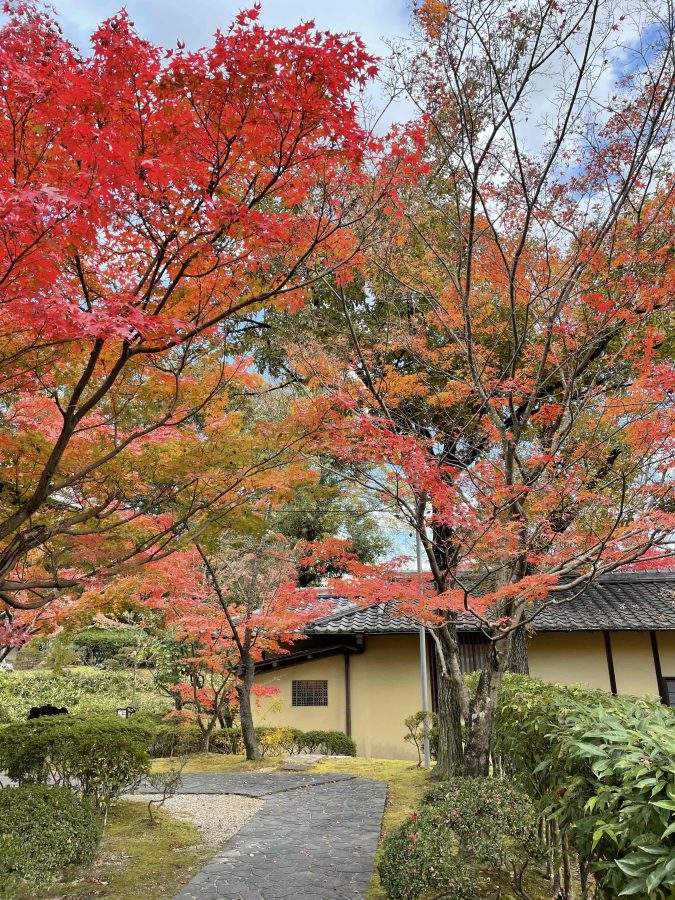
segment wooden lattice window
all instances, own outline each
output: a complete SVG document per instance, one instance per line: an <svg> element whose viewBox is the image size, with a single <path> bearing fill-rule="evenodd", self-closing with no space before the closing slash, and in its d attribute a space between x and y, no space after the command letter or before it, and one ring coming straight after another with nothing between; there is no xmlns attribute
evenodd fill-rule
<svg viewBox="0 0 675 900"><path fill-rule="evenodd" d="M672 707L675 707L675 677L665 677L663 680L664 692L664 699L667 704Z"/></svg>
<svg viewBox="0 0 675 900"><path fill-rule="evenodd" d="M328 705L328 682L325 680L292 680L292 706L309 706L311 707Z"/></svg>

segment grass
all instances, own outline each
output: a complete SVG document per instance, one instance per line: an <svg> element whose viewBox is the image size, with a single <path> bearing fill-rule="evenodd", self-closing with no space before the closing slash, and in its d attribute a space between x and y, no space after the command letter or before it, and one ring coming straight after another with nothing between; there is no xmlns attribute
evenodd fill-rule
<svg viewBox="0 0 675 900"><path fill-rule="evenodd" d="M249 761L242 755L221 754L213 753L191 754L182 772L186 774L209 773L223 773L249 771L254 771L262 769L272 769L277 767L281 761L281 757L268 757L261 760ZM179 757L154 759L152 763L152 772L163 773L176 769L180 764Z"/></svg>
<svg viewBox="0 0 675 900"><path fill-rule="evenodd" d="M149 823L146 805L137 802L123 801L112 807L96 863L86 867L70 867L62 880L40 891L40 898L59 898L63 900L89 900L100 897L109 900L162 900L174 897L185 883L213 856L213 849L204 845L198 830L192 824L174 819L160 811L160 825L154 827ZM36 900L35 890L21 888L11 895L17 900Z"/></svg>

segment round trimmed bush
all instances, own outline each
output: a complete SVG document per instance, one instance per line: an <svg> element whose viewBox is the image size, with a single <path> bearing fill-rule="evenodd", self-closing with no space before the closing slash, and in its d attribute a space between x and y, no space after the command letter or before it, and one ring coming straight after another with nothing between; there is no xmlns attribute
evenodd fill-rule
<svg viewBox="0 0 675 900"><path fill-rule="evenodd" d="M39 885L47 884L69 864L90 862L94 857L101 838L103 826L102 821L91 803L81 800L68 789L41 785L0 789L0 887L18 876Z"/></svg>
<svg viewBox="0 0 675 900"><path fill-rule="evenodd" d="M0 727L0 769L21 785L54 781L57 786L69 788L93 800L98 809L106 809L124 792L135 786L150 770L150 760L147 749L153 739L154 727L147 721L124 720L111 716L95 716L88 718L79 718L63 714Z"/></svg>
<svg viewBox="0 0 675 900"><path fill-rule="evenodd" d="M431 890L434 896L441 896L447 900L469 900L475 896L477 886L475 877L461 859L457 840L444 829L440 828L435 814L428 808L418 813L412 813L406 821L386 837L383 843L381 859L378 866L381 882L387 897L391 900L414 900Z"/></svg>
<svg viewBox="0 0 675 900"><path fill-rule="evenodd" d="M406 900L424 895L428 889L449 900L466 900L475 896L479 885L466 864L474 866L476 871L502 878L511 876L517 888L528 864L542 855L537 829L537 815L532 801L518 786L502 778L474 778L466 777L440 783L429 790L420 809L385 839L379 870L388 897Z"/></svg>

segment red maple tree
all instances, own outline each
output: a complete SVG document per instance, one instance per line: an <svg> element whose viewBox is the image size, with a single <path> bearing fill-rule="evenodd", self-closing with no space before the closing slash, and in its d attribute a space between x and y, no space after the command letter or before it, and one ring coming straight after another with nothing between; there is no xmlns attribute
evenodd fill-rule
<svg viewBox="0 0 675 900"><path fill-rule="evenodd" d="M399 193L392 216L369 251L361 284L328 284L302 322L323 340L323 355L297 340L288 355L300 378L331 390L345 417L322 437L321 450L339 458L341 470L385 500L421 538L436 596L410 582L410 602L396 606L429 625L439 660L439 774L488 771L492 720L504 671L526 668L526 629L546 607L582 594L594 578L640 558L653 546L661 556L672 554L673 372L669 338L673 292L675 81L672 22L644 29L642 50L605 98L594 78L615 51L614 36L623 25L603 2L519 4L429 2L420 5L414 42L395 57L400 83L425 115L427 172ZM475 696L470 695L462 674L457 630L462 619L483 634L487 648ZM549 84L551 102L533 131L542 78ZM381 587L374 578L362 591L362 601L379 599Z"/></svg>
<svg viewBox="0 0 675 900"><path fill-rule="evenodd" d="M237 462L243 423L235 400L251 388L247 362L234 356L232 339L259 325L259 312L266 304L296 310L314 281L352 262L365 238L349 229L382 194L383 180L364 193L363 164L378 148L359 124L351 92L374 73L373 61L357 36L320 33L307 23L292 29L263 29L254 10L241 14L202 51L166 50L138 37L125 11L106 21L93 33L91 53L82 56L46 12L29 3L13 3L0 32L0 392L3 414L0 426L0 597L5 608L38 608L89 576L168 553L176 536L237 495L252 473L269 468L284 449L277 446L251 466Z"/></svg>

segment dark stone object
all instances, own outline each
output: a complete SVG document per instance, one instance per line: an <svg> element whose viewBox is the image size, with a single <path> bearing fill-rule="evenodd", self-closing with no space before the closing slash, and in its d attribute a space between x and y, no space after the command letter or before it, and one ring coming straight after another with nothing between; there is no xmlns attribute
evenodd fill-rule
<svg viewBox="0 0 675 900"><path fill-rule="evenodd" d="M50 716L68 714L68 709L65 707L58 708L51 704L46 704L39 707L32 707L29 712L28 717L29 720L36 719L46 716Z"/></svg>

